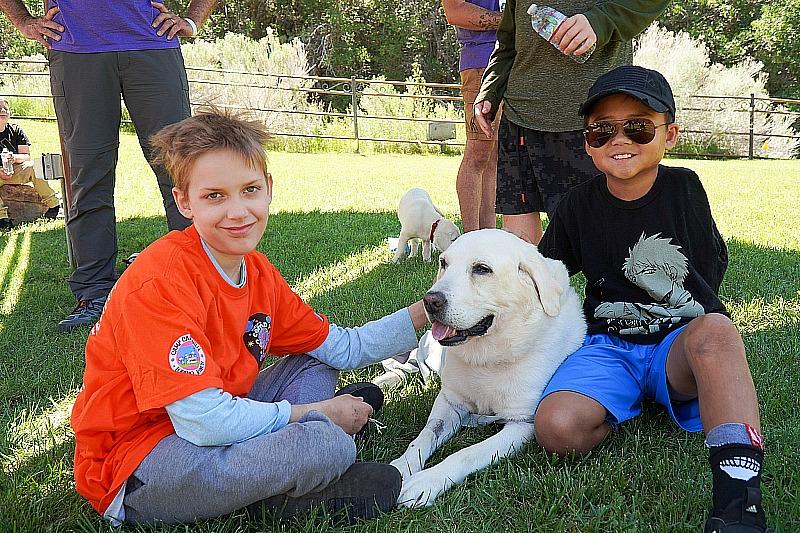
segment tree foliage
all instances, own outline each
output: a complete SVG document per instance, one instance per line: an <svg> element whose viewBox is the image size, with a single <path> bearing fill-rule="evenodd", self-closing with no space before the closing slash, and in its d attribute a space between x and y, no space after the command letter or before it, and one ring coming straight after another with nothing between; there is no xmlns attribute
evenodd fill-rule
<svg viewBox="0 0 800 533"><path fill-rule="evenodd" d="M685 32L694 38L703 40L709 50L711 61L729 67L749 58L755 59L764 64L764 69L769 75L768 88L771 96L800 98L800 39L797 34L800 24L800 0L772 0L768 3L761 0L682 0L671 3L658 23L675 32Z"/></svg>

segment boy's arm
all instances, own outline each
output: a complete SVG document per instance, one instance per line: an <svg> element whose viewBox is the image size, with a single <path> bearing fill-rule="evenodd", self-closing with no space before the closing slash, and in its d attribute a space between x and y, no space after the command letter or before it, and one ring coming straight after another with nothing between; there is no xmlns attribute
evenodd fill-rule
<svg viewBox="0 0 800 533"><path fill-rule="evenodd" d="M317 349L310 351L309 355L328 365L341 370L360 368L410 350L417 346L416 329L428 322L421 300L410 306L377 320L369 322L360 327L344 329L331 323L328 337Z"/></svg>
<svg viewBox="0 0 800 533"><path fill-rule="evenodd" d="M634 38L651 24L666 9L669 0L610 0L605 2L600 2L584 13L597 37L596 45L598 49L602 48L612 40L621 41L628 41Z"/></svg>
<svg viewBox="0 0 800 533"><path fill-rule="evenodd" d="M484 73L481 85L481 89L475 100L476 104L483 101L489 101L492 105L489 119L493 121L506 90L508 78L516 56L515 39L516 31L515 14L516 0L508 0L499 26L497 30L497 41Z"/></svg>
<svg viewBox="0 0 800 533"><path fill-rule="evenodd" d="M218 388L207 388L165 406L177 435L197 446L222 446L244 441L256 436L276 431L287 425L290 420L292 408L288 401L273 403L260 402L246 398L236 397Z"/></svg>
<svg viewBox="0 0 800 533"><path fill-rule="evenodd" d="M237 397L218 388L207 388L165 406L176 433L180 437L197 446L225 446L277 431L291 422L295 422L311 411L318 411L349 434L355 434L367 421L372 412L372 407L361 398L344 395L315 403L290 405L286 400L275 403L261 402L247 398Z"/></svg>

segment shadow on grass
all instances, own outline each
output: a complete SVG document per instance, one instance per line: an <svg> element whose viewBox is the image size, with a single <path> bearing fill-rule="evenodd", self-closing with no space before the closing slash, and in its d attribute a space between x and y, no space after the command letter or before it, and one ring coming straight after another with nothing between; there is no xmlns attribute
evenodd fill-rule
<svg viewBox="0 0 800 533"><path fill-rule="evenodd" d="M536 447L470 478L465 487L450 491L434 508L416 513L394 513L353 531L372 531L377 527L408 530L452 530L453 511L465 521L467 531L493 522L511 530L529 530L533 522L543 530L628 530L639 520L658 530L691 530L700 526L708 500L708 481L702 440L677 431L662 413L648 411L645 416L628 424L589 457L581 460L553 460ZM61 336L54 328L74 302L66 284L69 272L64 249L63 226L48 223L32 225L0 237L0 257L10 259L0 275L0 307L0 432L0 452L4 467L0 473L0 521L21 530L86 528L102 522L75 493L71 477L72 437L32 447L21 461L10 463L5 458L19 453L23 421L45 418L54 405L80 387L83 370L83 349L88 329ZM789 301L796 315L743 332L764 413L764 430L771 452L765 475L767 509L781 530L797 530L800 502L780 494L798 494L800 474L788 465L799 464L800 436L794 422L797 418L800 332L797 314L800 285L800 254L734 241L730 243L731 265L722 290L725 300L739 306L758 298L775 313L776 301ZM272 214L266 237L260 246L292 284L325 266L335 264L360 251L385 246L385 237L398 234L399 225L393 213L314 212ZM436 266L413 259L394 266L387 251L384 262L353 276L351 281L318 293L308 302L340 325L352 326L384 315L417 300L432 283ZM380 435L371 435L360 455L362 459L387 461L399 455L424 424L436 391L413 385L392 395L382 418L390 426ZM160 217L119 221L120 257L139 250L162 234L165 225ZM243 518L225 518L200 527L208 531L259 530ZM494 432L492 428L466 432L444 448L447 455ZM342 376L347 381L376 374L374 367ZM668 507L660 507L654 489L675 497ZM325 523L311 520L299 528L319 531Z"/></svg>

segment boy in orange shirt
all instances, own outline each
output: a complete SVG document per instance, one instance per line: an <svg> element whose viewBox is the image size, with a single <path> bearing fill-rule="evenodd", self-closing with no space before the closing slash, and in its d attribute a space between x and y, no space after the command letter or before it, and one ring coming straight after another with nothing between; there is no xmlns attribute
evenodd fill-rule
<svg viewBox="0 0 800 533"><path fill-rule="evenodd" d="M74 406L71 423L76 436L75 477L78 491L111 523L188 522L219 516L246 507L256 513L271 508L288 517L318 504L333 512L344 509L350 520L371 517L394 506L401 484L399 473L387 464L355 463L355 435L382 401L379 389L367 384L348 389L358 396L334 393L339 370L362 367L415 347L415 329L427 322L420 302L358 328L339 328L311 309L289 287L276 268L256 248L266 228L273 181L266 169L265 141L270 137L262 125L220 112L205 112L165 128L151 139L158 157L174 178L173 194L180 212L194 223L187 230L171 232L148 247L117 282L87 343L84 384ZM287 357L260 371L267 354Z"/></svg>

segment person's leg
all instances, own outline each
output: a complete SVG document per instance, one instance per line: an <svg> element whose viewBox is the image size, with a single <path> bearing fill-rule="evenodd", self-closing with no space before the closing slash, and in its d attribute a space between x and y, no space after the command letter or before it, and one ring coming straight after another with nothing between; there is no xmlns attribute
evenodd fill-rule
<svg viewBox="0 0 800 533"><path fill-rule="evenodd" d="M128 480L124 502L126 522L137 524L160 520L168 523L189 522L216 517L238 510L263 499L282 494L298 497L321 490L342 475L355 461L356 450L352 438L318 411L311 411L300 420L272 433L227 446L198 447L173 434L163 439L147 456Z"/></svg>
<svg viewBox="0 0 800 533"><path fill-rule="evenodd" d="M481 229L489 228L493 229L497 227L497 222L495 209L496 193L497 159L497 144L496 137L491 141L490 157L482 171L481 188L482 193L479 218ZM495 135L497 130L495 126Z"/></svg>
<svg viewBox="0 0 800 533"><path fill-rule="evenodd" d="M464 104L466 135L466 144L463 157L457 176L456 187L464 232L496 226L494 212L496 168L496 141L487 137L480 129L474 119L473 105L479 91L483 69L467 69L460 72L462 84L461 91ZM499 111L492 126L496 134L500 115Z"/></svg>
<svg viewBox="0 0 800 533"><path fill-rule="evenodd" d="M742 527L741 531L766 531L766 520L761 503L760 481L764 456L756 394L741 337L730 319L720 314L709 314L694 319L682 330L670 347L664 364L671 394L680 398L697 398L702 426L706 433L706 444L709 448L709 460L712 472L712 510L706 526L707 531L722 531L734 524Z"/></svg>
<svg viewBox="0 0 800 533"><path fill-rule="evenodd" d="M538 191L535 186L531 161L526 145L526 130L508 120L503 116L500 121L497 138L496 189L496 212L502 215L504 229L531 243L537 244L541 237L541 226L538 222L538 206L541 202Z"/></svg>
<svg viewBox="0 0 800 533"><path fill-rule="evenodd" d="M747 424L760 432L760 423L755 389L745 354L744 346L741 337L730 319L720 314L709 314L694 319L683 329L670 348L666 363L667 378L672 389L682 396L699 399L700 413L704 428L708 430L728 422Z"/></svg>
<svg viewBox="0 0 800 533"><path fill-rule="evenodd" d="M332 398L337 384L339 372L335 369L307 355L293 355L280 358L277 362L262 370L247 397L264 402L274 402L286 400L293 404L307 404L322 401Z"/></svg>
<svg viewBox="0 0 800 533"><path fill-rule="evenodd" d="M59 129L69 153L72 193L68 210L67 232L76 266L69 279L70 288L79 301L105 298L116 280L115 263L117 250L114 203L115 170L118 150L118 134L120 122L120 87L115 53L80 54L50 51L51 86Z"/></svg>
<svg viewBox="0 0 800 533"><path fill-rule="evenodd" d="M492 158L492 152L495 145L491 140L467 139L463 157L457 174L456 187L463 227L465 232L477 230L487 226L482 226L482 219L486 218L485 212L490 209L492 217L494 217L494 187L483 181L493 178L496 172L496 156L495 159L495 172L489 172L489 163ZM486 195L485 187L492 190L490 203L486 206Z"/></svg>
<svg viewBox="0 0 800 533"><path fill-rule="evenodd" d="M538 245L543 235L541 219L539 212L532 212L518 215L502 215L502 225L503 229L532 244Z"/></svg>
<svg viewBox="0 0 800 533"><path fill-rule="evenodd" d="M542 399L535 414L535 430L537 442L549 452L561 455L586 453L598 445L608 434L612 428L640 414L643 395L641 384L646 368L646 355L638 346L611 335L587 335L583 345L560 365L543 392Z"/></svg>
<svg viewBox="0 0 800 533"><path fill-rule="evenodd" d="M560 391L548 395L540 402L535 419L535 430L537 442L548 452L562 455L587 453L601 443L612 429L608 422L606 408L598 402L582 394L568 391Z"/></svg>
<svg viewBox="0 0 800 533"><path fill-rule="evenodd" d="M142 152L156 175L164 206L169 230L182 230L190 225L191 221L182 216L177 209L172 194L173 182L163 166L152 164L152 150L149 143L150 137L164 127L189 117L191 113L189 101L189 90L183 58L179 49L166 49L125 52L120 54L121 60L120 73L122 81L124 100L137 133Z"/></svg>
<svg viewBox="0 0 800 533"><path fill-rule="evenodd" d="M35 190L41 199L43 205L44 205L49 209L58 206L59 202L55 192L49 185L46 180L36 177L32 160L26 162L21 164L19 171L27 181L25 182L31 182Z"/></svg>

